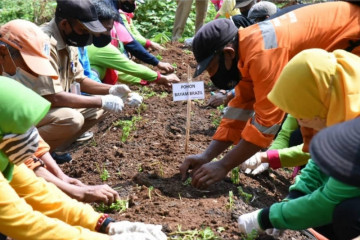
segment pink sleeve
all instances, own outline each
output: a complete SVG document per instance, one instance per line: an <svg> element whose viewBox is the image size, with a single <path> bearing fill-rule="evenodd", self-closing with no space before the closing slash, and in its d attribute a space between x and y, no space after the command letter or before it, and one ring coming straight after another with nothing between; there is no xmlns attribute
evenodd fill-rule
<svg viewBox="0 0 360 240"><path fill-rule="evenodd" d="M117 40L119 40L125 45L133 41L133 39L132 37L125 27L125 26L118 22L114 22L114 26L111 32L112 39L113 38L114 38L111 43L115 46L118 47ZM114 41L115 43L115 44L113 43Z"/></svg>

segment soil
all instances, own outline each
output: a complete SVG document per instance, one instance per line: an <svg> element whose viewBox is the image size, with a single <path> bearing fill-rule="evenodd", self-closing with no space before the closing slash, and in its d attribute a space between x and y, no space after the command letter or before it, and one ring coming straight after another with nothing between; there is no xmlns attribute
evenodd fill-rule
<svg viewBox="0 0 360 240"><path fill-rule="evenodd" d="M72 145L70 151L74 160L61 166L65 173L82 181L87 184L107 184L116 189L122 198L129 200L129 208L123 212L110 212L110 216L117 220L139 221L148 223L161 224L166 234L170 237L181 239L186 235L176 234L180 227L182 231L191 230L202 230L209 226L217 238L189 237L185 239L250 239L240 233L236 221L238 216L256 209L269 206L285 197L291 181L291 169L266 172L254 177L239 173L239 184L232 183L230 176L204 190L198 190L182 181L179 172L179 166L187 155L200 153L208 146L215 131L214 119L221 116L220 111L207 105L211 91L217 91L212 85L207 74L203 74L196 81L204 80L206 93L206 99L192 101L190 136L187 153L185 153L186 119L187 101L173 102L171 89L156 85L148 86L156 95L144 99L145 105L140 110L128 108L119 116L111 115L91 129L94 133L93 139L81 145L77 144ZM162 61L177 64L176 73L182 81L186 81L188 64L193 74L196 64L193 55L179 43L166 45L167 51L161 53ZM129 136L125 142L120 141L124 129L113 124L119 120L130 120L135 116L141 116L141 120L137 121L135 130L131 131ZM308 239L295 231L286 231L280 239ZM102 166L108 171L110 176L106 181L101 181L99 170ZM244 192L252 195L248 200L240 194L238 186L242 188ZM266 235L260 235L255 239L275 239ZM131 86L132 90L140 92L143 87L139 86ZM229 204L229 191L233 192L233 203ZM152 52L156 56L158 52Z"/></svg>

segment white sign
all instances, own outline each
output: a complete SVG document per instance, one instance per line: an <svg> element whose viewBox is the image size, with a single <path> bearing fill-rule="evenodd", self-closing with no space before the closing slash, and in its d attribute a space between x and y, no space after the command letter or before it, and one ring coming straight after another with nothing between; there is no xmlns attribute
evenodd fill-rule
<svg viewBox="0 0 360 240"><path fill-rule="evenodd" d="M188 98L193 99L204 99L204 83L201 81L197 81L199 82L181 83L172 84L173 96L173 101L181 101L188 100Z"/></svg>

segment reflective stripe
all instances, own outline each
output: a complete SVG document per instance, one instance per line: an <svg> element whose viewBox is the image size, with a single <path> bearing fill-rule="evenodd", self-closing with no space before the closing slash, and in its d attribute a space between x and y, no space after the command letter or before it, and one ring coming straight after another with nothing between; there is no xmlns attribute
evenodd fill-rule
<svg viewBox="0 0 360 240"><path fill-rule="evenodd" d="M262 33L263 38L264 42L264 48L267 49L271 49L276 48L278 47L277 38L274 26L272 25L271 21L265 21L258 23L258 24Z"/></svg>
<svg viewBox="0 0 360 240"><path fill-rule="evenodd" d="M260 132L264 134L268 134L275 135L279 130L281 125L277 124L274 125L270 127L266 127L259 124L254 118L253 116L252 119L252 123Z"/></svg>
<svg viewBox="0 0 360 240"><path fill-rule="evenodd" d="M223 117L224 118L231 119L235 120L246 121L254 115L254 111L252 110L246 110L238 108L228 107Z"/></svg>

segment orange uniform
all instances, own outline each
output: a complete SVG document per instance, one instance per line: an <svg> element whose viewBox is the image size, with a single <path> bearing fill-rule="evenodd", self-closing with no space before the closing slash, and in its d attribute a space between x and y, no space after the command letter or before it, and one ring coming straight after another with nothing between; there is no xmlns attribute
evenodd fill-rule
<svg viewBox="0 0 360 240"><path fill-rule="evenodd" d="M238 66L243 78L235 88L235 98L229 102L227 110L213 138L214 140L231 141L236 144L241 138L263 148L268 147L276 134L284 117L284 113L270 102L267 97L284 67L291 58L303 50L311 48L319 48L331 51L338 49L347 49L360 56L360 48L353 45L360 40L360 6L345 2L328 2L304 7L288 13L272 20L262 22L239 30L239 59Z"/></svg>

